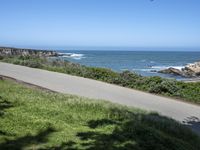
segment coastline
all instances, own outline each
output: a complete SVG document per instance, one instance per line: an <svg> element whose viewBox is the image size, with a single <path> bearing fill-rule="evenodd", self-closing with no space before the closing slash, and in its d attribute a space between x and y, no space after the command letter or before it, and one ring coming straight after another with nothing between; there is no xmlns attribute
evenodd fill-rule
<svg viewBox="0 0 200 150"><path fill-rule="evenodd" d="M113 70L118 72L122 72L126 70L140 74L143 76L159 76L164 78L168 78L180 80L188 79L183 77L177 76L171 74L167 74L157 73L161 70L166 69L171 67L174 68L179 69L184 68L187 64L191 64L195 62L199 61L200 52L186 52L182 51L176 52L171 52L149 51L82 51L78 50L70 51L66 51L62 50L64 51L57 51L59 52L69 54L70 52L70 56L64 57L60 57L60 59L73 62L92 67L109 68Z"/></svg>
<svg viewBox="0 0 200 150"><path fill-rule="evenodd" d="M0 57L9 56L15 56L48 57L53 57L56 59L60 59L63 61L68 61L91 67L108 68L119 73L127 70L138 74L144 76L159 76L164 78L175 79L178 81L189 82L199 82L200 78L188 77L184 77L179 75L168 73L159 73L160 71L170 69L168 68L173 68L177 70L180 70L190 63L192 65L191 56L197 56L196 52L190 56L188 61L185 60L181 63L179 59L175 62L175 60L170 60L170 57L163 57L163 55L173 55L183 57L190 54L182 54L183 52L150 52L146 51L142 52L132 51L124 51L126 52L118 51L107 51L109 52L101 51L80 51L76 50L72 51L68 50L64 51L65 50L47 50L23 48L4 47L0 47ZM160 61L154 61L158 56L163 58L159 59L161 60L166 59L163 65L158 62ZM150 58L143 58L147 56L151 54ZM154 59L153 55L157 55ZM197 58L193 59L197 61ZM175 63L178 62L179 64ZM119 58L122 57L122 59ZM123 61L126 60L126 62Z"/></svg>
<svg viewBox="0 0 200 150"><path fill-rule="evenodd" d="M158 76L153 76L145 77L133 72L127 70L122 72L116 72L111 69L107 68L91 67L68 61L63 60L59 58L53 57L42 57L35 52L33 56L32 53L28 53L28 55L15 55L15 53L11 56L6 56L0 57L0 61L13 64L35 68L71 75L95 80L100 81L111 84L132 89L134 89L167 97L169 97L193 103L200 104L199 84L196 82L199 81L195 79L184 82L179 81L174 79L162 78ZM193 89L197 89L195 93ZM192 82L189 84L186 82Z"/></svg>

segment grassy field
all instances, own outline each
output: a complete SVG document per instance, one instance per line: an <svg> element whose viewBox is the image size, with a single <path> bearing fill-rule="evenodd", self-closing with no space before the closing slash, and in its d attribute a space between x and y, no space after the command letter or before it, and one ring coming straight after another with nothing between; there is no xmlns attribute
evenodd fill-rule
<svg viewBox="0 0 200 150"><path fill-rule="evenodd" d="M0 57L0 61L27 66L35 68L39 68L48 70L58 72L89 78L97 80L126 87L140 90L145 91L156 94L172 97L191 102L198 104L200 104L200 82L196 83L187 83L181 82L174 80L165 79L160 77L144 77L137 74L129 71L125 71L121 73L115 72L109 69L103 68L88 67L86 66L81 65L54 59L48 59L44 58L34 57L26 56L28 57L18 56L13 56L11 57Z"/></svg>
<svg viewBox="0 0 200 150"><path fill-rule="evenodd" d="M172 120L154 113L149 113L136 109L118 105L103 101L92 100L80 97L55 93L45 91L20 85L12 81L2 80L0 83L0 149L4 150L25 149L81 149L96 150L100 149L109 150L122 150L126 149L143 150L200 150L200 138L194 134L187 128Z"/></svg>

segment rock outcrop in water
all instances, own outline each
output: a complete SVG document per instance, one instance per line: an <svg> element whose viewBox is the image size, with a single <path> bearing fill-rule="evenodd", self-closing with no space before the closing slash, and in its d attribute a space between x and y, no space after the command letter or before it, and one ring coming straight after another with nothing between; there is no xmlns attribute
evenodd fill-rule
<svg viewBox="0 0 200 150"><path fill-rule="evenodd" d="M45 57L51 57L58 56L58 53L54 51L44 50L28 49L15 48L5 47L0 47L0 56L30 56Z"/></svg>
<svg viewBox="0 0 200 150"><path fill-rule="evenodd" d="M188 78L193 77L200 77L200 62L194 62L196 63L189 64L182 68L183 69L178 69L170 67L170 68L159 71L157 72L161 73L170 74L178 75L184 77L190 77Z"/></svg>
<svg viewBox="0 0 200 150"><path fill-rule="evenodd" d="M182 75L182 71L178 69L171 67L163 70L157 71L160 73L169 74L178 75Z"/></svg>

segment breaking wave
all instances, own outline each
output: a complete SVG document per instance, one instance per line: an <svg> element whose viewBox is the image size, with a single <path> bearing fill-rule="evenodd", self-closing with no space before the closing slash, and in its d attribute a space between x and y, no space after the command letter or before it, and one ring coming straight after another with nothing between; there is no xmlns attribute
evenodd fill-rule
<svg viewBox="0 0 200 150"><path fill-rule="evenodd" d="M83 58L85 58L84 55L85 54L71 53L59 53L60 57L67 58L69 58L79 60Z"/></svg>
<svg viewBox="0 0 200 150"><path fill-rule="evenodd" d="M166 69L171 67L177 69L182 70L180 69L184 68L184 66L151 66L150 68L157 70L161 70Z"/></svg>
<svg viewBox="0 0 200 150"><path fill-rule="evenodd" d="M135 68L131 70L136 71L143 72L156 73L158 71L166 69L172 67L176 69L182 70L180 69L184 68L184 66L151 66L147 68L136 68L138 69Z"/></svg>

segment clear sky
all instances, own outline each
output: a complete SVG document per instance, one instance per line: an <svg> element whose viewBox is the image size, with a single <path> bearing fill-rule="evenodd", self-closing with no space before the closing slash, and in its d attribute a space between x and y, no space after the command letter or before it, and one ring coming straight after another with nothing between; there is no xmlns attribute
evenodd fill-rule
<svg viewBox="0 0 200 150"><path fill-rule="evenodd" d="M173 47L190 48L200 48L200 0L0 0L0 45L4 46L27 47L34 48L81 49L105 49L120 48L124 49L137 48L169 48Z"/></svg>

